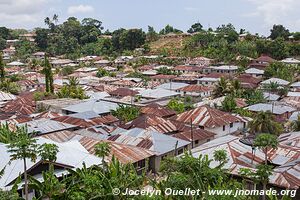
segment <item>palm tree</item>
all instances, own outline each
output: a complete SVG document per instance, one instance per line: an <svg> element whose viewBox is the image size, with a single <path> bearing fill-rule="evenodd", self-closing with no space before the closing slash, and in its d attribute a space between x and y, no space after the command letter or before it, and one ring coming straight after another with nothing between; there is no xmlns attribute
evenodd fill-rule
<svg viewBox="0 0 300 200"><path fill-rule="evenodd" d="M112 115L118 118L124 122L126 123L136 118L139 114L139 109L137 107L131 106L119 105L119 107L115 110L111 110Z"/></svg>
<svg viewBox="0 0 300 200"><path fill-rule="evenodd" d="M295 131L300 131L300 115L298 115L297 120L292 122L292 130Z"/></svg>
<svg viewBox="0 0 300 200"><path fill-rule="evenodd" d="M277 137L271 134L265 133L260 133L254 140L254 144L253 142L254 147L256 147L262 150L265 155L265 165L269 164L268 163L268 154L267 156L268 150L272 149L276 149L278 145L278 142Z"/></svg>
<svg viewBox="0 0 300 200"><path fill-rule="evenodd" d="M30 177L30 182L29 187L30 189L34 189L38 194L38 198L36 198L40 200L47 199L60 199L64 192L65 184L61 182L60 181L55 175L54 172L54 168L52 165L49 170L50 171L43 171L42 174L43 180L42 182L37 179L33 178L35 177Z"/></svg>
<svg viewBox="0 0 300 200"><path fill-rule="evenodd" d="M14 139L15 135L15 132L11 131L9 127L8 123L4 124L0 124L0 142L3 143L7 144Z"/></svg>
<svg viewBox="0 0 300 200"><path fill-rule="evenodd" d="M101 158L102 158L102 164L105 165L106 165L105 161L105 157L109 155L110 151L111 148L109 144L105 142L101 142L97 144L96 144L94 148L95 152L95 156L96 155Z"/></svg>
<svg viewBox="0 0 300 200"><path fill-rule="evenodd" d="M281 133L282 133L283 129L281 125L273 120L273 117L271 112L269 111L265 111L267 112L260 112L256 115L252 121L250 121L248 125L250 133L256 134L259 133L268 133L278 135Z"/></svg>
<svg viewBox="0 0 300 200"><path fill-rule="evenodd" d="M51 165L55 160L56 162L57 157L58 156L56 156L59 151L58 148L58 146L54 144L47 144L47 143L40 145L38 148L39 154L44 162L49 164L49 171L51 167Z"/></svg>
<svg viewBox="0 0 300 200"><path fill-rule="evenodd" d="M3 60L2 53L0 53L0 76L1 82L3 82L5 78L5 72Z"/></svg>
<svg viewBox="0 0 300 200"><path fill-rule="evenodd" d="M32 138L28 132L28 131L27 127L19 127L16 132L16 136L13 140L9 142L8 147L8 151L10 155L11 160L17 160L22 159L23 161L24 172L25 192L25 199L28 200L28 187L27 168L27 164L26 159L29 159L34 162L36 160L37 156L37 148L36 139Z"/></svg>
<svg viewBox="0 0 300 200"><path fill-rule="evenodd" d="M222 76L215 86L213 92L214 97L218 97L223 96L229 92L228 85L229 87L228 83L229 85L229 81L223 77Z"/></svg>

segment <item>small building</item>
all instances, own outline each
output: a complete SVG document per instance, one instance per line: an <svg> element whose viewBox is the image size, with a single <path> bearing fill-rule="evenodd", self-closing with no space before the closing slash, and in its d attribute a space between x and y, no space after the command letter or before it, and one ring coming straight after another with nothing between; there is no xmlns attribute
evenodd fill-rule
<svg viewBox="0 0 300 200"><path fill-rule="evenodd" d="M262 78L264 74L264 70L262 70L255 68L250 68L246 70L245 69L245 74L250 74L252 76L256 78Z"/></svg>
<svg viewBox="0 0 300 200"><path fill-rule="evenodd" d="M221 111L217 109L212 108L207 105L202 106L198 107L189 111L184 112L176 116L175 120L187 124L191 124L202 129L215 133L217 138L219 137L237 132L242 132L246 127L249 120L248 118L242 117L238 115L235 115Z"/></svg>
<svg viewBox="0 0 300 200"><path fill-rule="evenodd" d="M263 86L266 86L271 84L274 83L275 83L279 86L286 86L290 84L290 82L282 79L276 78L272 78L268 79L264 81L263 80L260 84Z"/></svg>
<svg viewBox="0 0 300 200"><path fill-rule="evenodd" d="M162 83L166 83L171 82L175 77L176 79L176 75L169 75L160 74L152 76L149 78L154 81L157 81Z"/></svg>
<svg viewBox="0 0 300 200"><path fill-rule="evenodd" d="M221 66L214 66L206 67L203 69L203 73L207 74L214 73L226 74L231 76L237 72L239 67L237 66L227 65L223 65Z"/></svg>
<svg viewBox="0 0 300 200"><path fill-rule="evenodd" d="M245 109L249 110L249 111L257 113L262 111L263 112L270 111L274 116L275 120L279 122L283 122L289 119L289 118L294 111L296 111L296 108L289 106L281 104L269 103L259 103L246 107Z"/></svg>
<svg viewBox="0 0 300 200"><path fill-rule="evenodd" d="M34 59L39 60L41 60L45 58L45 52L35 52L37 53L33 53L31 57Z"/></svg>
<svg viewBox="0 0 300 200"><path fill-rule="evenodd" d="M299 65L300 64L300 60L293 58L287 58L282 60L281 61L281 62L286 64L293 65Z"/></svg>
<svg viewBox="0 0 300 200"><path fill-rule="evenodd" d="M207 77L203 77L198 79L198 84L200 85L211 86L217 83L220 79L220 78Z"/></svg>
<svg viewBox="0 0 300 200"><path fill-rule="evenodd" d="M189 85L179 89L179 92L184 96L188 95L186 96L201 97L207 97L211 96L213 89L214 88L206 86L200 85L195 84L193 85Z"/></svg>

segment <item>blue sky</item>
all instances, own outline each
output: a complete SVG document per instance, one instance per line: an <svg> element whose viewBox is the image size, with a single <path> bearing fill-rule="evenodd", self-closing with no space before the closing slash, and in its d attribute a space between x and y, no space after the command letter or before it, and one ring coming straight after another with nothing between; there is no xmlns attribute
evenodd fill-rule
<svg viewBox="0 0 300 200"><path fill-rule="evenodd" d="M154 26L156 30L159 30L168 24L185 31L194 23L199 21L205 28L211 27L214 28L221 24L233 23L237 29L244 28L253 33L257 32L261 34L268 35L269 31L273 24L283 24L292 31L300 31L300 0L0 0L0 26L7 26L11 28L24 28L31 29L38 26L44 27L43 19L47 16L51 16L55 13L59 15L59 21L62 22L70 16L74 16L80 19L86 17L90 17L98 19L103 22L103 26L107 29L113 30L121 27L126 28L142 28L146 30L147 25Z"/></svg>

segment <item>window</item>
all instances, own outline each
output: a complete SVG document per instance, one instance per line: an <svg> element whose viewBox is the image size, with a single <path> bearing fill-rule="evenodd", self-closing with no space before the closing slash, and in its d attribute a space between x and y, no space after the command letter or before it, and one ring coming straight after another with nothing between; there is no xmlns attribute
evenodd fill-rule
<svg viewBox="0 0 300 200"><path fill-rule="evenodd" d="M230 128L234 127L233 126L233 123L230 123Z"/></svg>
<svg viewBox="0 0 300 200"><path fill-rule="evenodd" d="M223 125L223 131L225 131L225 125Z"/></svg>
<svg viewBox="0 0 300 200"><path fill-rule="evenodd" d="M140 168L144 168L146 165L145 159L138 161L137 165L139 169Z"/></svg>
<svg viewBox="0 0 300 200"><path fill-rule="evenodd" d="M196 140L195 143L196 145L199 144L199 140Z"/></svg>
<svg viewBox="0 0 300 200"><path fill-rule="evenodd" d="M208 138L206 142L209 142L211 140L209 139Z"/></svg>
<svg viewBox="0 0 300 200"><path fill-rule="evenodd" d="M179 155L183 153L183 149L181 149L177 151L177 155Z"/></svg>

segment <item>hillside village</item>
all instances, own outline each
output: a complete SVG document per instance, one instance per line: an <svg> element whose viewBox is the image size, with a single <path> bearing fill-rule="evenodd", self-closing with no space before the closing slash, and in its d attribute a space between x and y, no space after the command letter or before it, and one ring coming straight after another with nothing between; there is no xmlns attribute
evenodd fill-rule
<svg viewBox="0 0 300 200"><path fill-rule="evenodd" d="M178 188L187 183L184 179L179 181L181 176L196 180L192 175L186 173L193 164L198 173L204 169L213 174L226 177L220 185L209 178L207 174L197 174L200 178L207 178L201 189L207 189L206 184L214 188L234 188L233 184L244 184L243 188L274 188L279 191L284 189L297 190L297 194L291 199L299 199L300 175L300 94L300 41L297 34L279 35L274 38L267 38L257 35L234 32L223 27L220 31L195 30L190 33L182 33L175 29L168 33L147 32L143 37L143 43L138 43L132 48L109 55L91 50L92 54L85 53L57 54L52 47L41 48L41 30L19 34L18 37L6 39L0 60L0 118L1 122L0 133L0 167L1 173L0 188L3 192L3 199L15 199L18 195L30 199L42 195L42 199L71 199L68 195L75 199L76 194L70 189L67 195L64 181L66 176L83 181L81 186L83 190L79 195L84 199L111 191L112 188L99 189L100 185L109 183L95 181L95 185L90 185L80 174L88 173L92 181L92 169L111 170L120 165L125 172L114 176L113 171L108 175L116 186L138 188L152 185L149 179L158 181L151 187L158 187L160 180L166 181L163 187L174 186L175 179L180 182ZM263 172L270 175L262 179L256 180L250 175L241 174L246 169L252 172L261 170L258 166L265 165L270 167ZM33 150L38 146L56 148L55 159L46 158ZM56 29L61 27L50 21L47 35L48 41L57 36ZM101 42L115 40L115 35L101 33L97 37ZM50 179L59 187L44 191L38 183L47 185ZM198 162L204 164L205 154L209 160L206 168L196 167ZM234 44L245 45L237 50L229 50ZM29 195L21 189L29 182ZM217 40L216 48L210 47L211 40ZM260 51L252 52L255 41ZM20 157L13 156L19 146ZM136 185L121 181L134 180ZM220 47L223 40L227 46ZM169 183L164 179L171 176ZM182 173L178 177L173 172ZM28 153L22 155L22 149Z"/></svg>

